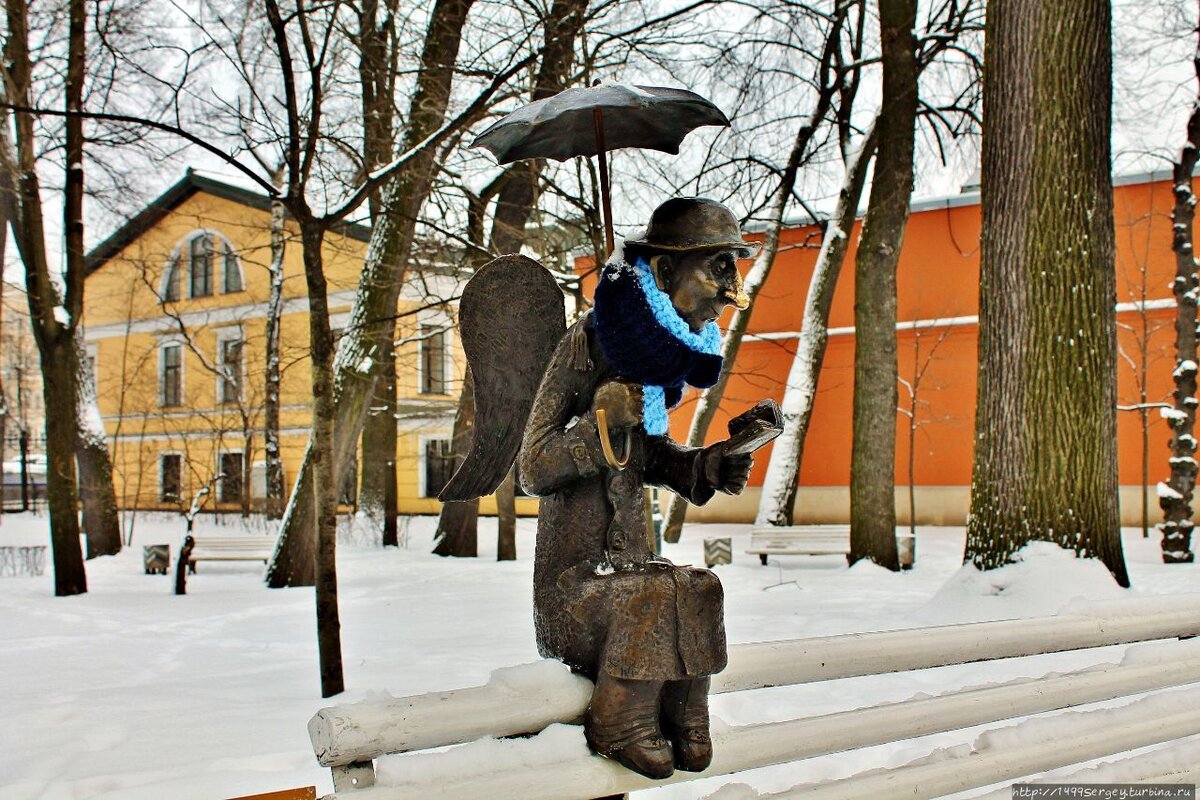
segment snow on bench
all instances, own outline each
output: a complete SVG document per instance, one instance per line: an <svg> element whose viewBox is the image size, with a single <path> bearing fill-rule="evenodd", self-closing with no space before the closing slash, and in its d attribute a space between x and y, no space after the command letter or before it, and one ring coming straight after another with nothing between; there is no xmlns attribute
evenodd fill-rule
<svg viewBox="0 0 1200 800"><path fill-rule="evenodd" d="M318 763L332 768L336 797L363 800L436 797L590 798L747 770L1181 686L1200 681L1200 640L1158 643L1130 649L1119 663L945 693L802 719L731 727L713 719L714 763L703 773L678 772L666 781L651 781L587 750L579 722L591 697L591 683L552 660L498 671L485 686L400 698L376 699L319 710L308 725ZM721 693L923 669L947 665L1200 635L1200 593L1073 604L1055 616L730 646L729 666L712 680L712 692ZM797 787L779 797L871 798L912 795L903 788L915 784L926 798L1075 764L1140 747L1200 734L1200 688L1152 695L1126 706L1048 723L1070 730L1071 746L988 748L985 733L968 760L960 752L938 755L892 770L865 773L818 787ZM1161 763L1141 770L1162 775ZM375 759L405 753L380 762L377 775Z"/></svg>
<svg viewBox="0 0 1200 800"><path fill-rule="evenodd" d="M271 557L274 545L274 539L269 537L250 537L246 536L232 537L195 536L193 549L188 557L188 567L190 572L195 573L195 565L197 561L262 561L265 565Z"/></svg>
<svg viewBox="0 0 1200 800"><path fill-rule="evenodd" d="M850 552L850 525L820 525L774 526L754 526L751 537L751 544L745 553L759 555L762 564L766 566L769 555L822 555L835 554L848 556Z"/></svg>

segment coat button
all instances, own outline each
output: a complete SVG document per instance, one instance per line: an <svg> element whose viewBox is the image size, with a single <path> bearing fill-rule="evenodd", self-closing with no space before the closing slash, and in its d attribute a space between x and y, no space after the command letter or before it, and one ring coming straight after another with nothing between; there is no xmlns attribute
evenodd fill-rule
<svg viewBox="0 0 1200 800"><path fill-rule="evenodd" d="M586 458L587 453L586 446L582 443L577 442L571 446L571 452L574 459L578 460Z"/></svg>
<svg viewBox="0 0 1200 800"><path fill-rule="evenodd" d="M610 534L610 548L616 550L623 550L626 546L626 536L623 530L617 529Z"/></svg>

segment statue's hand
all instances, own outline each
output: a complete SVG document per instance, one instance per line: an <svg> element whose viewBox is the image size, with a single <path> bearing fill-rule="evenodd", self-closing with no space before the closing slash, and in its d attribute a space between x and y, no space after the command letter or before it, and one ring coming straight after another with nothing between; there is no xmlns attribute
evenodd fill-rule
<svg viewBox="0 0 1200 800"><path fill-rule="evenodd" d="M726 454L725 449L725 442L720 442L705 449L702 457L704 461L703 467L705 478L714 489L732 495L740 494L747 484L753 461L752 454Z"/></svg>
<svg viewBox="0 0 1200 800"><path fill-rule="evenodd" d="M603 383L595 393L592 404L593 412L604 409L608 426L612 429L630 429L641 423L643 407L643 386L616 380Z"/></svg>

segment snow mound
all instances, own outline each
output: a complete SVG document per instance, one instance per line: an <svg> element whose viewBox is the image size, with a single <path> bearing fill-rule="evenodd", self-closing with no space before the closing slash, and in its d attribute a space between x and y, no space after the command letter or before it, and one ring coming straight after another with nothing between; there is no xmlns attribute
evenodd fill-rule
<svg viewBox="0 0 1200 800"><path fill-rule="evenodd" d="M970 564L963 565L916 614L925 622L948 622L1040 616L1056 614L1075 599L1102 600L1126 597L1128 593L1118 586L1105 566L1096 559L1078 558L1072 550L1063 549L1053 542L1029 542L1014 557L1014 563L989 571L982 571Z"/></svg>

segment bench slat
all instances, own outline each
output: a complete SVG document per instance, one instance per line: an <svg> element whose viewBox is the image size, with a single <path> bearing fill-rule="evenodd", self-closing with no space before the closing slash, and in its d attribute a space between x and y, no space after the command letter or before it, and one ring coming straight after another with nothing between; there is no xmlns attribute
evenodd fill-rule
<svg viewBox="0 0 1200 800"><path fill-rule="evenodd" d="M1089 602L1082 611L1051 616L735 645L729 647L729 667L712 678L711 692L719 693L896 672L1152 640L1200 635L1200 593ZM591 684L556 661L537 662L537 680L508 681L501 670L487 686L322 708L308 725L319 763L328 766L370 760L381 755L460 743L488 735L502 737L540 730L552 722L569 722L581 717L590 699Z"/></svg>

